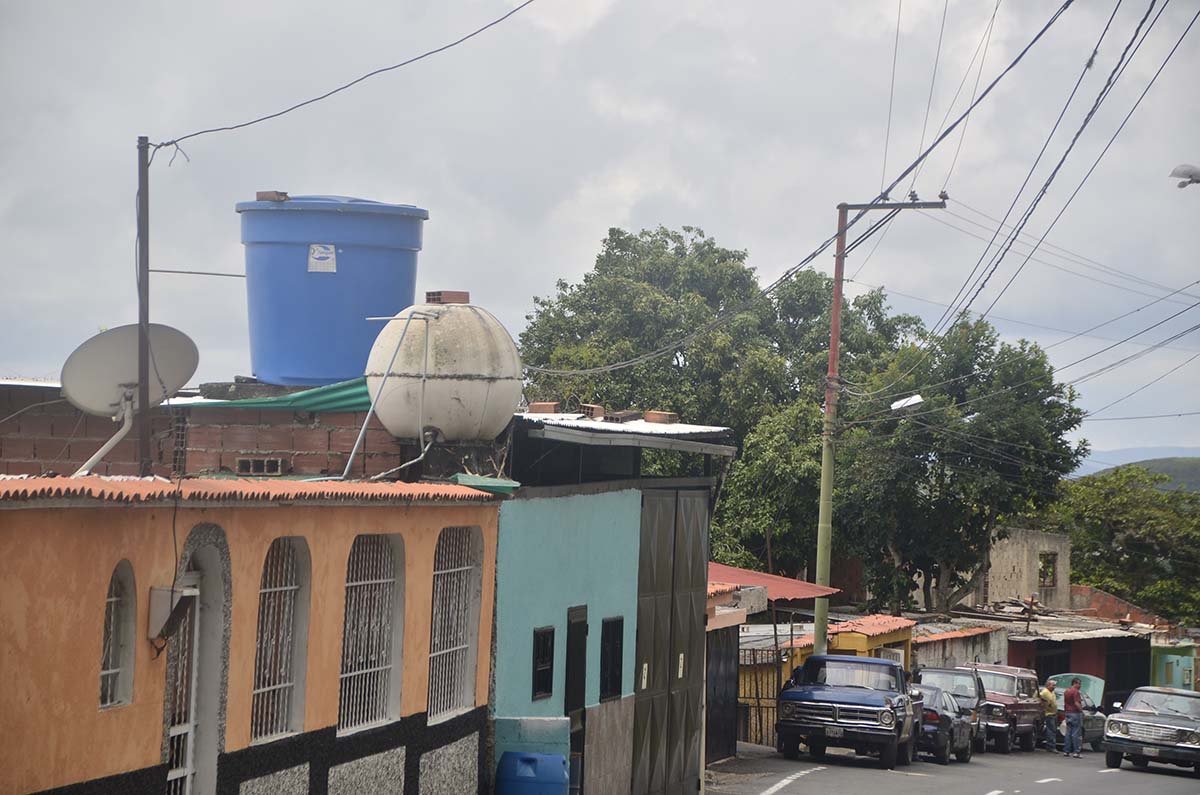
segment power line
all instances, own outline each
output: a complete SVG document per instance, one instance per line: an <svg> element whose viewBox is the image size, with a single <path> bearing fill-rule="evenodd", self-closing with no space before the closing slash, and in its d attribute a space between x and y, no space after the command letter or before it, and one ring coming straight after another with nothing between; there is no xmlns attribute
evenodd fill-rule
<svg viewBox="0 0 1200 795"><path fill-rule="evenodd" d="M189 139L213 133L237 130L277 118L309 105L319 102L348 89L368 79L412 64L460 45L508 19L532 4L535 0L526 0L501 16L465 35L449 43L425 52L396 64L374 70L318 96L300 102L282 110L244 122L225 126L204 129L190 133L153 145L154 152L163 147L174 147L179 151L179 144Z"/></svg>
<svg viewBox="0 0 1200 795"><path fill-rule="evenodd" d="M1134 308L1114 317L1096 324L1081 332L1076 332L1070 337L1045 346L1042 350L1048 350L1072 341L1091 332L1112 324L1138 313L1165 300L1171 296L1196 285L1200 284L1200 279L1177 289L1173 293L1155 299L1147 303ZM868 393L866 395L881 400L889 398L912 394L921 389L928 389L976 377L976 372L946 380L938 383L922 385L914 389L906 389L884 395L878 394L878 390ZM1122 339L1118 340L1112 340L1115 344L1101 351L1101 353L1117 345L1129 343L1136 337L1148 330L1152 330L1155 326L1151 326ZM990 372L1002 364L1006 364L1008 360L1003 361L983 372ZM1165 319L1170 320L1182 313L1180 312ZM1021 354L1014 354L1013 361ZM896 379L892 385L900 381ZM1146 346L1153 347L1153 343Z"/></svg>
<svg viewBox="0 0 1200 795"><path fill-rule="evenodd" d="M1189 411L1187 412L1126 416L1099 418L1093 417L1085 417L1080 421L1087 422L1133 421L1137 420L1170 418L1174 418L1200 415L1200 411Z"/></svg>
<svg viewBox="0 0 1200 795"><path fill-rule="evenodd" d="M942 17L937 42L928 98L924 116L920 141L918 148L918 154L923 149L929 116L931 109L936 85L936 81L948 9L949 0L944 0ZM918 169L914 174L910 187L910 191L914 188L921 169Z"/></svg>
<svg viewBox="0 0 1200 795"><path fill-rule="evenodd" d="M1126 125L1188 34L1200 16L1200 11L1198 11L1139 96L1107 143L1053 220L1042 235L1043 239L1054 227L1078 194ZM1028 255L983 314L986 314L1000 299L1023 269L1029 259ZM1158 15L1147 29L1142 41L1147 37L1169 2L1166 0ZM1150 5L1152 9L1154 4L1153 0ZM1121 72L1125 71L1122 65ZM1142 45L1139 41L1138 48Z"/></svg>
<svg viewBox="0 0 1200 795"><path fill-rule="evenodd" d="M989 48L995 20L1002 0L997 0L988 23L985 33L983 53L975 79L972 94L972 102L976 94L986 59L987 52ZM943 193L947 188L955 167L964 141L968 124L964 124L950 167L947 172L942 188ZM971 69L969 64L967 71L964 75L964 79ZM957 98L957 92L954 100L952 100L951 107Z"/></svg>
<svg viewBox="0 0 1200 795"><path fill-rule="evenodd" d="M837 239L836 233L827 238L808 255L765 288L759 291L759 295L724 313L700 328L670 343L635 358L594 368L564 370L527 365L523 368L528 372L538 372L548 375L570 376L595 374L628 368L673 352L736 316L760 297L769 294L809 264ZM920 165L969 115L1022 60L1052 27L1072 4L1075 0L1065 0L1049 19L970 106L948 127L942 131L917 159L908 165L871 203L883 201L888 194ZM847 230L856 223L869 211L863 208L846 225Z"/></svg>
<svg viewBox="0 0 1200 795"><path fill-rule="evenodd" d="M1027 261L1031 261L1059 271L1109 287L1147 297L1155 297L1156 293L1149 293L1092 276L1043 259L1031 256L1037 248L1025 243L1021 244L1031 249L1027 254ZM986 242L988 249L999 248L1001 244L994 243L983 236L962 228L940 218L933 214L921 214L942 225L955 230L965 235ZM1136 277L1122 273L1119 275L1132 281L1143 282ZM1159 289L1169 290L1171 288L1164 287ZM1084 267L1093 267L1084 263ZM1178 301L1172 301L1176 303L1183 303Z"/></svg>
<svg viewBox="0 0 1200 795"><path fill-rule="evenodd" d="M1173 341L1200 328L1200 323L1169 337L1145 350L1104 366L1065 383L1069 385L1076 385L1123 366L1157 349L1167 342ZM1200 301L1174 314L1138 331L1126 338L1056 369L1060 371L1081 364L1157 327L1200 305ZM958 408L989 398L998 396L1040 380L1036 377L988 393L964 400L953 407ZM879 415L891 414L890 407L870 414L860 419L843 423L843 427L874 423L890 419ZM904 416L911 418L941 412L941 408L914 412L907 412ZM950 383L965 378L959 377L942 383ZM973 373L968 377L974 377L979 374ZM922 387L926 389L939 384ZM905 390L909 393L918 390Z"/></svg>
<svg viewBox="0 0 1200 795"><path fill-rule="evenodd" d="M1159 382L1180 369L1200 357L1200 351L1183 362L1171 368L1154 379L1094 411L1088 413L1091 415L1097 414L1143 391L1153 385Z"/></svg>
<svg viewBox="0 0 1200 795"><path fill-rule="evenodd" d="M888 151L890 142L890 130L892 117L898 48L900 36L900 25L903 0L897 0L897 16L889 93L888 110L883 153L883 162L881 173L880 193L884 194L884 185L886 180Z"/></svg>
<svg viewBox="0 0 1200 795"><path fill-rule="evenodd" d="M1092 53L1076 81L1063 107L1004 216L1005 222L1019 201L1022 194L1030 181L1073 100L1090 66L1114 19L1122 1L1118 0L1114 10L1093 48ZM920 366L933 346L937 344L936 337L959 312L954 309L959 306L960 299L969 292L975 278L987 257L992 244L1001 231L997 228L989 243L956 293L951 304L929 331L930 342L923 347L923 354L912 367L891 384L884 387L879 391L889 389ZM969 308L969 301L963 308Z"/></svg>
<svg viewBox="0 0 1200 795"><path fill-rule="evenodd" d="M1081 331L1070 330L992 314L989 319L1003 322L1016 324L1056 333L1070 335L1070 339L1057 342L1043 348L1044 350L1081 337L1086 337L1111 342L1120 341L1113 338ZM881 285L875 285L852 279L846 280L873 290L883 290L886 295L895 295L936 306L945 307L946 303L903 292ZM1143 343L1131 340L1127 344L1149 347L1152 343ZM1168 347L1172 350L1187 351L1195 351L1195 348ZM979 315L977 311L967 310L972 314Z"/></svg>
<svg viewBox="0 0 1200 795"><path fill-rule="evenodd" d="M1068 262L1085 267L1091 267L1111 275L1119 275L1147 286L1169 291L1171 288L1158 282L1137 275L1058 245L1043 240L1041 247L1047 255L1056 256ZM992 227L947 209L945 214L977 227L990 230ZM999 223L999 220L965 203L960 197L956 196L954 203L995 223ZM1031 242L1036 241L1036 235L1022 232L1020 236ZM1013 228L1005 224L1006 229Z"/></svg>

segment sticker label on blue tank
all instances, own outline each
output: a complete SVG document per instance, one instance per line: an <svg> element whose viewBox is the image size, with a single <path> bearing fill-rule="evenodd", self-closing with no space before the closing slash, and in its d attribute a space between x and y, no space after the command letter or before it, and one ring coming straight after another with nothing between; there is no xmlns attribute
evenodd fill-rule
<svg viewBox="0 0 1200 795"><path fill-rule="evenodd" d="M320 272L335 273L337 269L336 254L336 246L331 244L310 244L308 255L308 272Z"/></svg>

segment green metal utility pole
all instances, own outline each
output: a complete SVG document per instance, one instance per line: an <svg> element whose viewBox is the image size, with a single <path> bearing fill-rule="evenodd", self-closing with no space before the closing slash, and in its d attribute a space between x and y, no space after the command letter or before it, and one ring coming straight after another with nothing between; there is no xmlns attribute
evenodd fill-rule
<svg viewBox="0 0 1200 795"><path fill-rule="evenodd" d="M838 366L839 361L841 314L848 214L849 210L874 210L945 209L945 199L935 202L912 201L892 203L838 204L838 227L835 252L834 285L831 313L831 334L825 394L817 547L816 584L829 587L830 576L832 533L832 503L834 456L833 438L839 382ZM814 653L827 654L827 638L829 603L828 597L818 597L815 602Z"/></svg>

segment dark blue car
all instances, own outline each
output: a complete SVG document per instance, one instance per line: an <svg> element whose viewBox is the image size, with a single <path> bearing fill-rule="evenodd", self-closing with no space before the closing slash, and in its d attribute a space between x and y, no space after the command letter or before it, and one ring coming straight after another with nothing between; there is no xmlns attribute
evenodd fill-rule
<svg viewBox="0 0 1200 795"><path fill-rule="evenodd" d="M798 758L800 743L806 744L813 758L822 759L828 747L847 747L861 753L878 753L883 768L909 764L916 756L921 708L919 692L910 689L907 674L898 663L876 658L814 654L794 671L778 697L777 744L786 758Z"/></svg>

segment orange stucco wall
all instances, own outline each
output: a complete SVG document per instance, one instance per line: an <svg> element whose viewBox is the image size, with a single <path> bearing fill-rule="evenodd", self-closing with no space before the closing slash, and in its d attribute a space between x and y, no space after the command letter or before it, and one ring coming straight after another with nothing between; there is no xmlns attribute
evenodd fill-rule
<svg viewBox="0 0 1200 795"><path fill-rule="evenodd" d="M155 659L147 635L149 587L171 584L174 557L170 507L109 506L0 510L0 682L0 794L19 793L55 787L161 764L166 655ZM176 526L181 549L192 527L209 522L224 529L231 556L232 621L224 751L233 751L248 746L259 587L265 555L275 537L304 536L312 565L304 722L305 731L336 725L346 565L355 535L394 532L404 540L405 576L401 716L426 710L434 550L443 527L473 525L482 528L484 558L476 680L476 706L487 704L498 509L495 504L325 506L298 503L258 507L179 508ZM133 703L103 710L98 707L104 600L112 570L122 558L131 562L137 588Z"/></svg>

